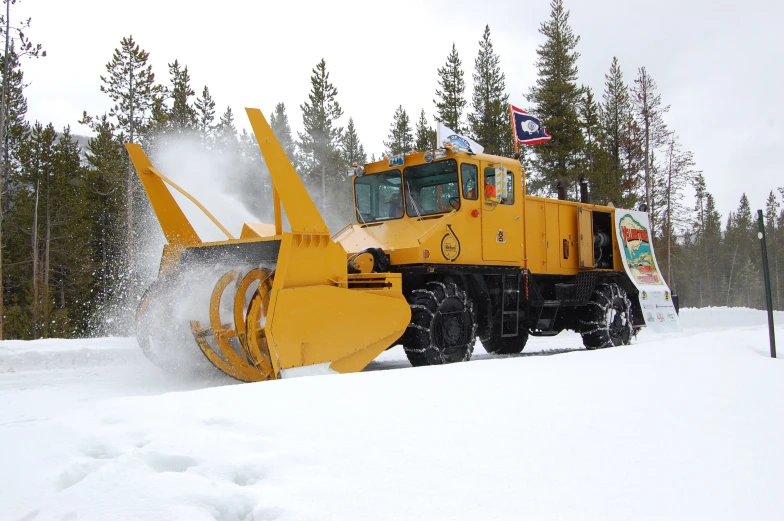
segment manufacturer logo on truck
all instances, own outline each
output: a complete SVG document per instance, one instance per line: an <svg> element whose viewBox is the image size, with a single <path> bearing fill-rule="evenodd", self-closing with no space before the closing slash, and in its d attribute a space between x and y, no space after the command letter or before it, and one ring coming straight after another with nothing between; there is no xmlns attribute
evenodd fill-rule
<svg viewBox="0 0 784 521"><path fill-rule="evenodd" d="M452 229L451 225L447 224L447 232L443 237L441 243L441 249L442 255L447 261L454 262L459 257L461 249L459 239Z"/></svg>

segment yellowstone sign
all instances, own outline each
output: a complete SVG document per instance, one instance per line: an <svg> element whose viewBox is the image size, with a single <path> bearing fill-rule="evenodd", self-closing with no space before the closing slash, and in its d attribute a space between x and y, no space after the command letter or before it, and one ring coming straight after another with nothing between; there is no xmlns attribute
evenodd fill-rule
<svg viewBox="0 0 784 521"><path fill-rule="evenodd" d="M615 216L618 243L621 247L625 270L638 290L639 299L646 325L658 332L671 331L680 331L679 319L673 304L669 288L663 279L655 258L650 232L650 226L647 213L627 210L616 210Z"/></svg>

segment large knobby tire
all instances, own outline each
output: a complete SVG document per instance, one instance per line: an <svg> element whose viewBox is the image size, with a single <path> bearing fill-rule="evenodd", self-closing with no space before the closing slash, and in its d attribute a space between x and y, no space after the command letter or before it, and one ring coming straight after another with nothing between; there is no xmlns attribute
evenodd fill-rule
<svg viewBox="0 0 784 521"><path fill-rule="evenodd" d="M580 322L582 339L586 348L591 349L610 347L629 344L633 333L632 305L624 289L616 283L601 283L596 288L583 312L583 318Z"/></svg>
<svg viewBox="0 0 784 521"><path fill-rule="evenodd" d="M522 352L529 338L529 334L527 330L521 330L518 336L514 337L499 337L489 338L482 341L482 344L487 352L489 353L501 355L514 354L518 354Z"/></svg>
<svg viewBox="0 0 784 521"><path fill-rule="evenodd" d="M412 317L403 341L404 349L409 360L413 366L438 365L469 360L473 352L476 335L476 326L473 316L473 306L463 290L453 283L428 282L423 289L415 289L409 299L412 313Z"/></svg>

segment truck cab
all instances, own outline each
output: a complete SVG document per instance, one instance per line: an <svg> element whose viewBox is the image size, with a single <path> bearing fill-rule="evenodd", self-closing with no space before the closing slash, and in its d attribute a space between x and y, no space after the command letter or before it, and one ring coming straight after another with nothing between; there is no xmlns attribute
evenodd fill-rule
<svg viewBox="0 0 784 521"><path fill-rule="evenodd" d="M373 247L384 249L390 256L392 265L424 263L470 265L483 265L489 262L522 267L526 258L523 238L524 220L525 182L520 164L513 159L449 149L397 156L360 167L354 177L355 224L337 235L338 240L350 253Z"/></svg>

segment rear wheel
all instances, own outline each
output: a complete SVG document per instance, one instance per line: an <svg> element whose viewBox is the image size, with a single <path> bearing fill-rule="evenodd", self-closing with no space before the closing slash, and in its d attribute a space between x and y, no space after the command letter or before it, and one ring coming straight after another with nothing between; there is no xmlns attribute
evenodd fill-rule
<svg viewBox="0 0 784 521"><path fill-rule="evenodd" d="M488 353L503 355L508 354L518 354L522 352L526 344L529 337L528 331L522 329L517 337L499 337L489 338L483 341L482 344Z"/></svg>
<svg viewBox="0 0 784 521"><path fill-rule="evenodd" d="M414 290L409 300L412 313L412 317L403 341L404 349L409 360L413 366L436 365L470 360L475 343L476 327L473 317L473 306L463 290L453 283L429 282L424 289Z"/></svg>
<svg viewBox="0 0 784 521"><path fill-rule="evenodd" d="M582 339L586 348L593 349L623 345L629 345L633 330L632 306L625 290L616 283L602 283L597 286L590 300L584 310L583 318L580 322Z"/></svg>

